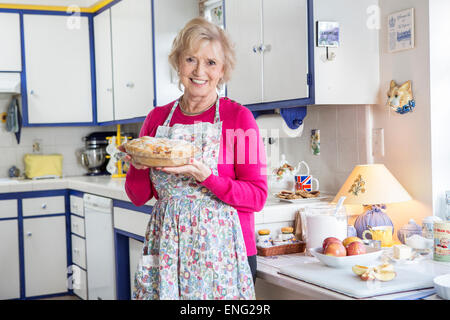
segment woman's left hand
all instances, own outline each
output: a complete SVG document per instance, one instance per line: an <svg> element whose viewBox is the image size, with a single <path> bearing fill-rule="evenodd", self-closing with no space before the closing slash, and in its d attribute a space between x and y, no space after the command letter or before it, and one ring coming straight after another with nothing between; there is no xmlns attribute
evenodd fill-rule
<svg viewBox="0 0 450 320"><path fill-rule="evenodd" d="M181 174L186 175L192 177L199 182L202 182L208 178L212 173L210 168L203 164L203 163L192 158L189 164L176 167L157 167L154 169L160 170L167 173L174 174Z"/></svg>

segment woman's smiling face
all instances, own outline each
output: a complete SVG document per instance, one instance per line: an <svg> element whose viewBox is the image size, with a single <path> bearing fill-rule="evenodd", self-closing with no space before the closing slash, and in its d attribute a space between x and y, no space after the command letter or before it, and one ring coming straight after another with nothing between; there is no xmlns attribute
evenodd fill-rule
<svg viewBox="0 0 450 320"><path fill-rule="evenodd" d="M180 56L179 71L180 80L184 87L186 93L194 97L208 96L215 92L218 84L224 74L224 62L223 51L219 42L203 41L195 53L187 52Z"/></svg>

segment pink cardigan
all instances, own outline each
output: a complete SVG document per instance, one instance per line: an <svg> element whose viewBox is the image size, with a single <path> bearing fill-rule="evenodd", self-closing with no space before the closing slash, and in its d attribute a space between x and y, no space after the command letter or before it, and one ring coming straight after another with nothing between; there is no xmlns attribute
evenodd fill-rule
<svg viewBox="0 0 450 320"><path fill-rule="evenodd" d="M255 255L256 251L254 219L254 212L262 211L267 197L266 159L265 152L256 122L251 112L246 108L227 98L220 98L220 118L223 123L222 128L222 135L217 176L212 174L201 184L206 187L221 200L235 208L238 212L248 256ZM149 177L149 169L138 170L131 166L126 177L125 189L130 200L137 206L142 206L153 197L158 198L157 193ZM165 106L154 108L147 117L140 131L140 136L155 136L157 127L163 124L173 106L174 101ZM185 124L192 124L199 121L213 123L215 112L214 107L197 116L185 116L178 107L175 111L171 120L170 126L176 123Z"/></svg>

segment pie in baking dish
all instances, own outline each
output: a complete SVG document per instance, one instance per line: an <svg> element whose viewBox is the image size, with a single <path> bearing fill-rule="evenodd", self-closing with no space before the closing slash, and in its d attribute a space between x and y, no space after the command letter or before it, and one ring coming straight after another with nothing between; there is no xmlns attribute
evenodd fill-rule
<svg viewBox="0 0 450 320"><path fill-rule="evenodd" d="M189 159L195 156L197 149L195 146L188 142L183 140L178 140L163 138L157 138L146 136L144 136L139 138L131 140L125 144L125 149L128 154L130 154L135 161L143 165L150 166L180 166L189 163Z"/></svg>

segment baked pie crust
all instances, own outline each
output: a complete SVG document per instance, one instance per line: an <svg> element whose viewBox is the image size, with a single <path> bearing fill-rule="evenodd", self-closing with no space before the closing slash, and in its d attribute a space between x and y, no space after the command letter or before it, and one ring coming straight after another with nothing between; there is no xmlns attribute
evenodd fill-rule
<svg viewBox="0 0 450 320"><path fill-rule="evenodd" d="M178 140L163 138L157 138L146 136L144 136L139 138L131 140L124 145L126 152L132 156L132 157L137 163L151 167L158 166L181 166L189 163L190 158L194 157L197 152L197 148L189 142L182 140Z"/></svg>

